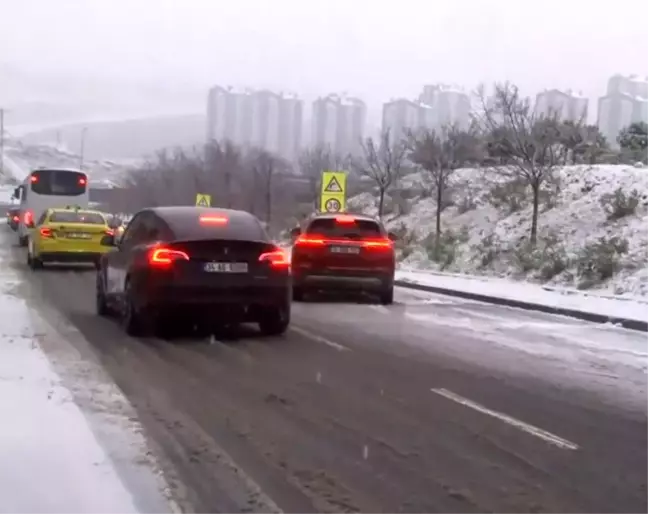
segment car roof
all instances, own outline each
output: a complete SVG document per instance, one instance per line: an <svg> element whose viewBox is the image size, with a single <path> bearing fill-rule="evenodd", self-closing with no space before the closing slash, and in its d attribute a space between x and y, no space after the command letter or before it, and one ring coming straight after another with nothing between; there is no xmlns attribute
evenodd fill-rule
<svg viewBox="0 0 648 514"><path fill-rule="evenodd" d="M85 174L87 175L87 173L77 168L55 167L51 167L43 166L41 167L35 168L31 170L31 173L38 171L64 171L75 172Z"/></svg>
<svg viewBox="0 0 648 514"><path fill-rule="evenodd" d="M359 220L372 221L377 223L381 223L376 218L368 215L363 214L351 213L316 213L306 220L308 224L309 223L317 219L334 219L339 216L351 216Z"/></svg>
<svg viewBox="0 0 648 514"><path fill-rule="evenodd" d="M182 238L191 233L193 238L198 239L204 239L203 232L199 233L192 230L196 226L196 218L202 216L226 216L229 220L228 226L230 231L229 236L233 236L239 239L244 240L248 239L242 231L245 231L247 226L257 232L257 236L261 237L264 231L258 219L252 214L246 211L231 209L211 207L177 206L165 206L146 209L144 211L151 212L163 219L170 227L177 237ZM259 238L255 237L251 239L257 240Z"/></svg>
<svg viewBox="0 0 648 514"><path fill-rule="evenodd" d="M79 208L69 207L59 207L53 208L48 209L51 213L68 212L72 211L73 212L85 213L96 214L100 214L105 218L107 214L101 211L90 209Z"/></svg>

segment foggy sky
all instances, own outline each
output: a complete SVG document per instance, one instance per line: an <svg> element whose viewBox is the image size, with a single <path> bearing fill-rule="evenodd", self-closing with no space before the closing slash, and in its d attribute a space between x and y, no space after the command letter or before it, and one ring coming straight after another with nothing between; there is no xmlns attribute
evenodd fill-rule
<svg viewBox="0 0 648 514"><path fill-rule="evenodd" d="M194 89L212 84L261 86L294 91L309 96L344 90L378 104L397 96L414 97L424 83L449 82L472 88L479 82L510 79L530 94L546 87L575 88L593 99L604 92L606 79L615 72L648 74L648 1L516 0L373 0L19 0L0 0L0 62L32 71L90 77L126 83L150 84L158 81Z"/></svg>

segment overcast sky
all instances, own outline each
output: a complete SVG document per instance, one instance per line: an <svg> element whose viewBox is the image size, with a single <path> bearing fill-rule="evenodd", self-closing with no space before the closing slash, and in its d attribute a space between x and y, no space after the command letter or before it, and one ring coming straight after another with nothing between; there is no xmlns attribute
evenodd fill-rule
<svg viewBox="0 0 648 514"><path fill-rule="evenodd" d="M163 81L203 87L211 83L258 86L287 89L311 96L332 91L346 90L378 103L396 96L416 96L424 83L445 82L474 87L478 82L511 79L531 94L545 87L574 88L593 98L603 93L607 78L615 72L648 74L648 1L514 0L167 0L0 0L0 63L15 65L25 70L135 82Z"/></svg>

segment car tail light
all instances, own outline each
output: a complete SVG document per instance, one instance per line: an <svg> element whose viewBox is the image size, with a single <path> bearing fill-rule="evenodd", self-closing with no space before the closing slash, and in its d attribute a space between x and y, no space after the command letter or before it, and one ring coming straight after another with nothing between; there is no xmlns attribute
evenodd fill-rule
<svg viewBox="0 0 648 514"><path fill-rule="evenodd" d="M363 247L371 250L389 250L393 249L393 242L389 239L372 239L370 240L365 240L361 243Z"/></svg>
<svg viewBox="0 0 648 514"><path fill-rule="evenodd" d="M42 237L47 238L49 238L53 237L53 233L52 229L44 227L40 229L40 233Z"/></svg>
<svg viewBox="0 0 648 514"><path fill-rule="evenodd" d="M303 236L298 237L294 244L295 246L306 247L317 247L326 245L326 240L321 237L316 237L301 235Z"/></svg>
<svg viewBox="0 0 648 514"><path fill-rule="evenodd" d="M38 176L36 175L31 175L30 180L31 183L35 183L38 182Z"/></svg>
<svg viewBox="0 0 648 514"><path fill-rule="evenodd" d="M284 269L290 267L290 261L287 253L282 250L275 250L275 251L264 253L259 256L259 262L264 262L268 263L271 267L279 269Z"/></svg>
<svg viewBox="0 0 648 514"><path fill-rule="evenodd" d="M87 178L85 177L80 177L78 181L78 184L81 185L86 185L87 183Z"/></svg>
<svg viewBox="0 0 648 514"><path fill-rule="evenodd" d="M26 226L29 226L33 221L33 212L29 210L26 210L23 216L23 221Z"/></svg>
<svg viewBox="0 0 648 514"><path fill-rule="evenodd" d="M105 235L110 236L114 236L114 231L111 229L107 229L104 233Z"/></svg>
<svg viewBox="0 0 648 514"><path fill-rule="evenodd" d="M18 222L19 220L19 216L15 215L12 218L12 219L14 222Z"/></svg>
<svg viewBox="0 0 648 514"><path fill-rule="evenodd" d="M149 264L153 266L162 266L162 267L171 265L173 262L181 260L189 260L189 256L186 252L164 248L154 248L149 255Z"/></svg>
<svg viewBox="0 0 648 514"><path fill-rule="evenodd" d="M228 223L228 219L226 216L218 215L204 215L199 217L200 224L219 225L224 225Z"/></svg>

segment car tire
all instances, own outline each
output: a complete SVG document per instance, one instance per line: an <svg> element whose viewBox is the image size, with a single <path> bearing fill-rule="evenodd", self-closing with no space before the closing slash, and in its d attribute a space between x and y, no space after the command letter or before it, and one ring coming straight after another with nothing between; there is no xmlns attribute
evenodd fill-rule
<svg viewBox="0 0 648 514"><path fill-rule="evenodd" d="M40 270L43 266L43 262L39 258L33 257L28 251L27 256L27 264L32 271Z"/></svg>
<svg viewBox="0 0 648 514"><path fill-rule="evenodd" d="M292 297L293 301L298 302L303 302L304 300L304 290L302 287L294 286L292 290Z"/></svg>
<svg viewBox="0 0 648 514"><path fill-rule="evenodd" d="M383 305L389 305L393 304L394 298L394 287L392 286L380 292L380 303Z"/></svg>
<svg viewBox="0 0 648 514"><path fill-rule="evenodd" d="M290 323L290 307L272 307L274 308L269 308L263 312L261 317L258 322L261 333L268 336L273 336L280 335L285 333Z"/></svg>
<svg viewBox="0 0 648 514"><path fill-rule="evenodd" d="M99 316L105 317L110 316L112 312L107 301L104 288L103 283L99 274L97 272L96 289L96 311Z"/></svg>
<svg viewBox="0 0 648 514"><path fill-rule="evenodd" d="M128 279L125 285L123 310L121 316L122 325L127 335L134 337L144 337L150 334L151 330L150 316L146 313L136 307L133 298L133 293L131 289L130 282Z"/></svg>

